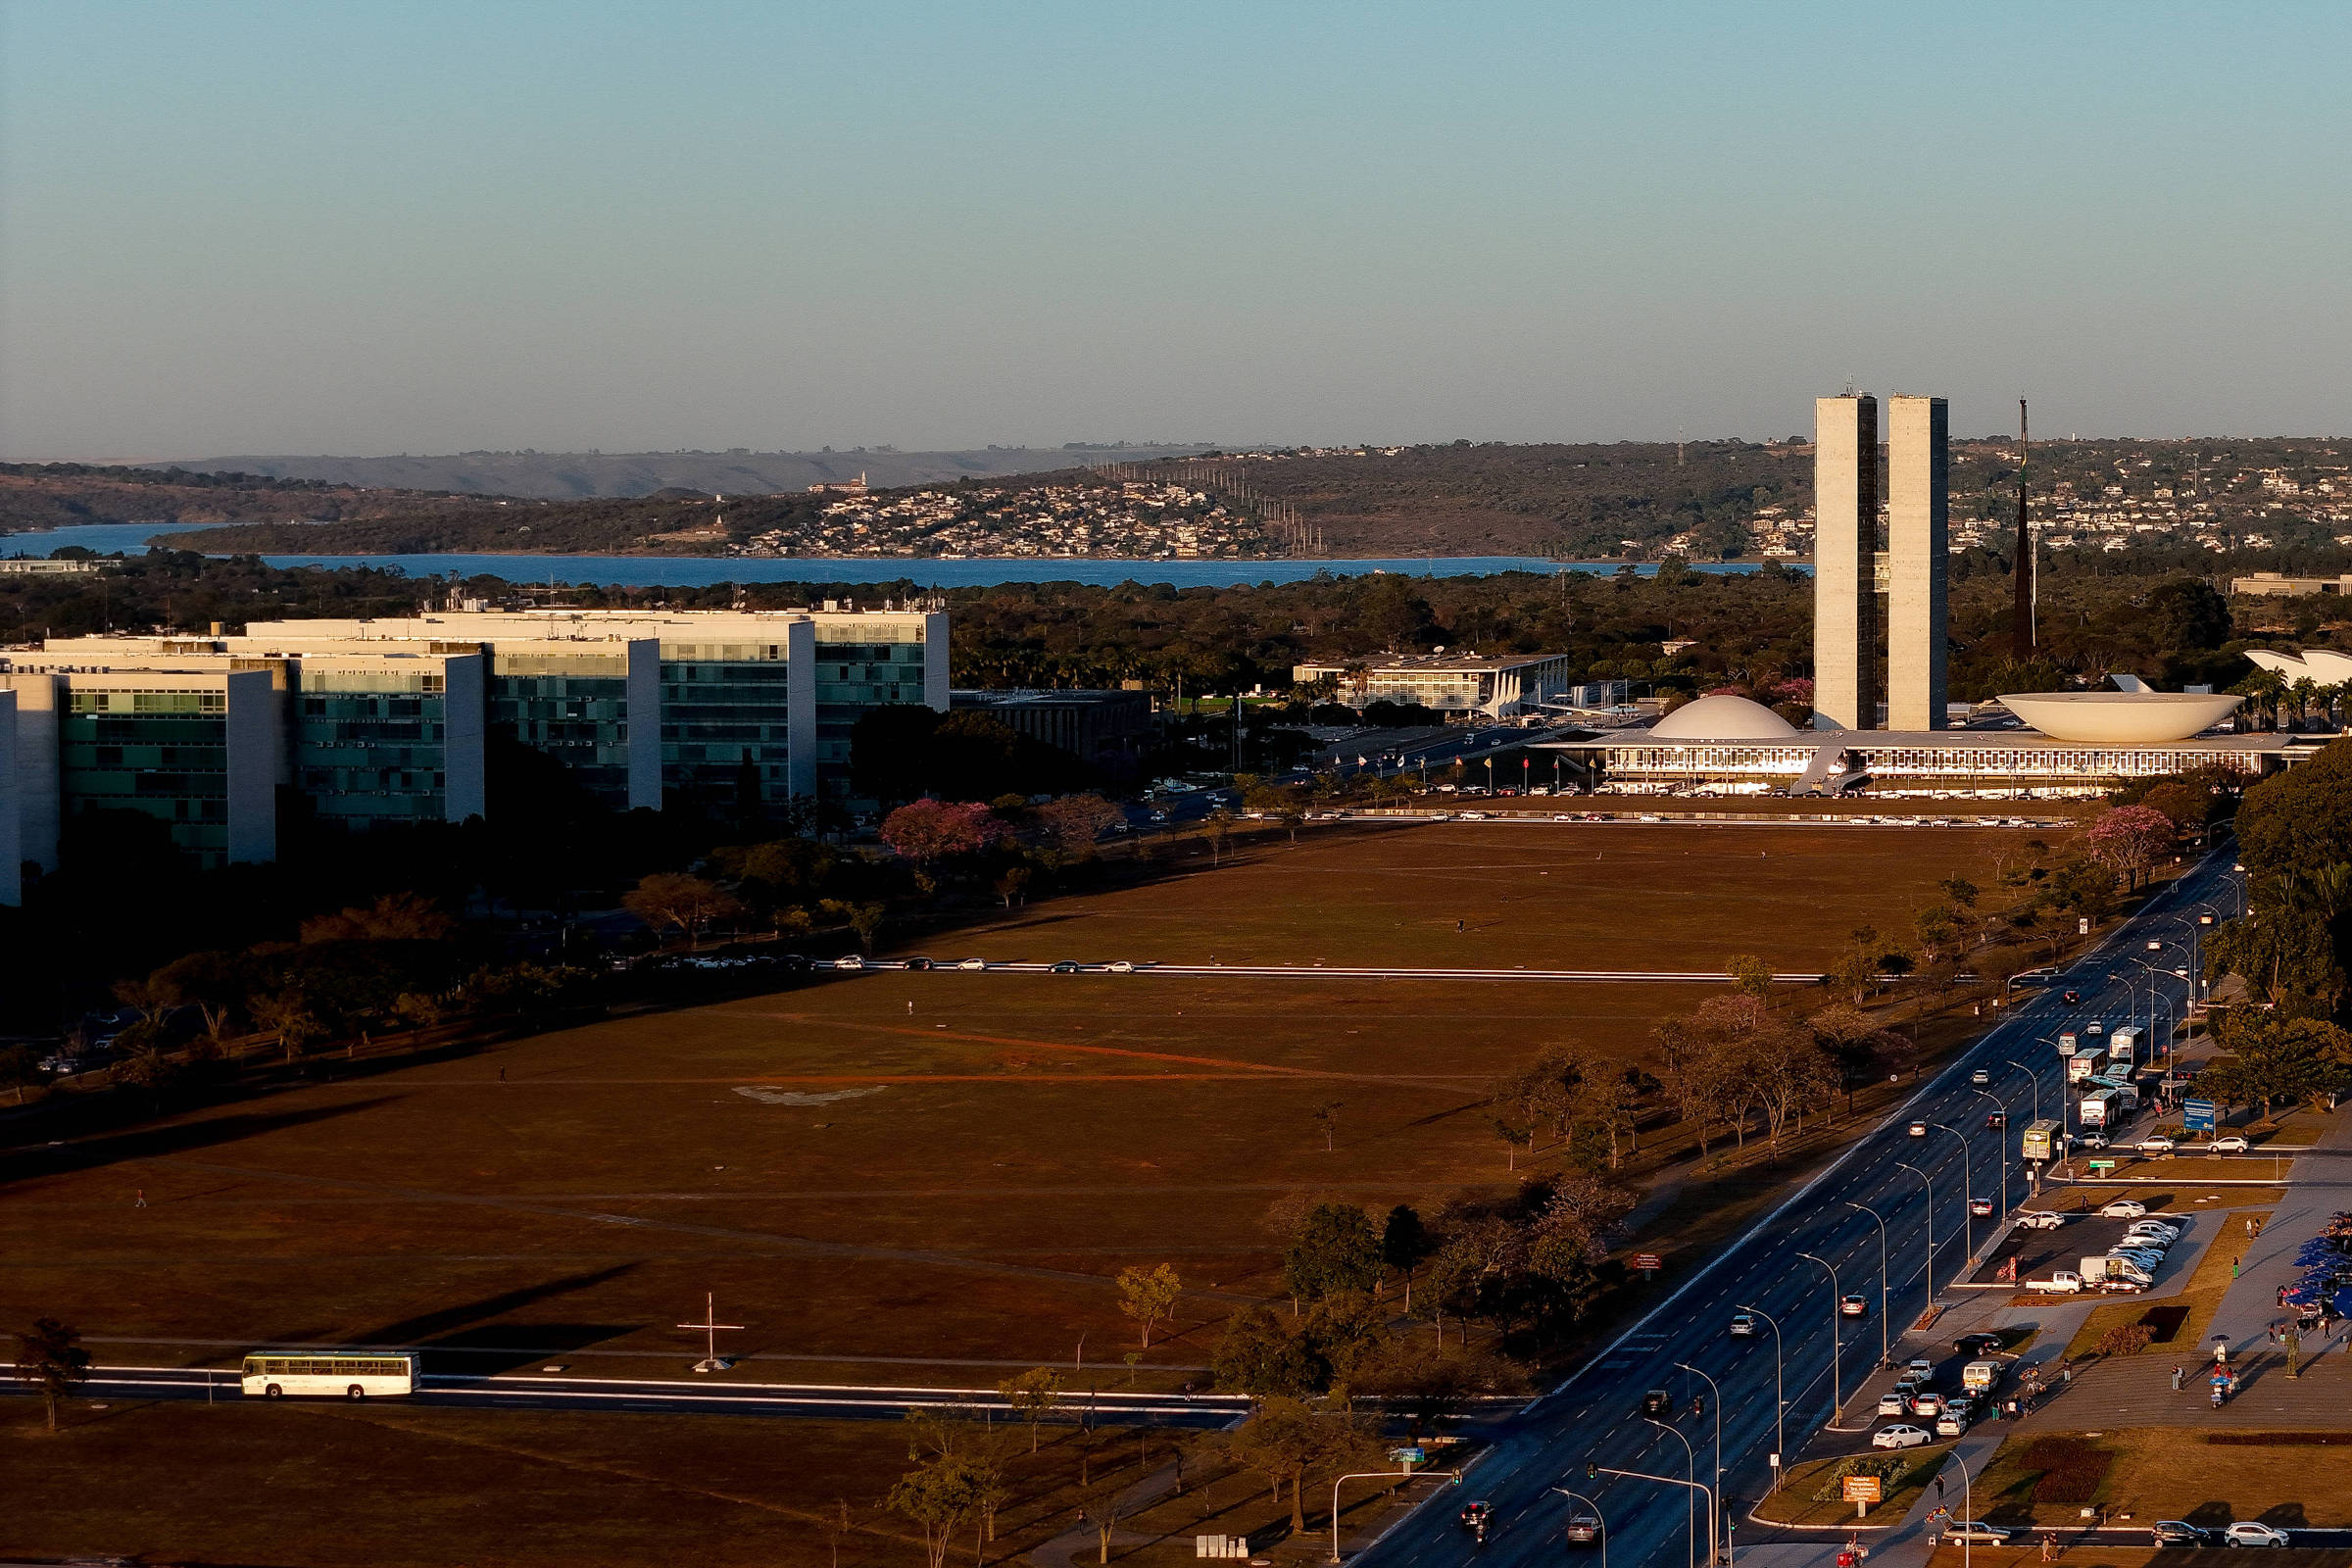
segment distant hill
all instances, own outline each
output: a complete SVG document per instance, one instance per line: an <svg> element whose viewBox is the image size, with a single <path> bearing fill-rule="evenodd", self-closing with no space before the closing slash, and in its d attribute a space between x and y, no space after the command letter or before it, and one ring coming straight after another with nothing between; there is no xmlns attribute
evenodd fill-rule
<svg viewBox="0 0 2352 1568"><path fill-rule="evenodd" d="M732 496L806 491L810 484L856 480L861 473L875 489L1062 469L1102 461L1147 461L1207 450L1206 445L1077 445L1055 448L988 448L971 451L903 452L885 448L812 453L701 452L612 454L599 453L473 452L446 456L352 457L237 456L198 460L178 466L367 487L563 500L648 496L666 489Z"/></svg>
<svg viewBox="0 0 2352 1568"><path fill-rule="evenodd" d="M346 484L229 471L217 472L63 463L59 464L0 464L0 533L111 522L201 523L352 521L392 516L416 517L445 511L454 505L479 506L479 498L360 488Z"/></svg>

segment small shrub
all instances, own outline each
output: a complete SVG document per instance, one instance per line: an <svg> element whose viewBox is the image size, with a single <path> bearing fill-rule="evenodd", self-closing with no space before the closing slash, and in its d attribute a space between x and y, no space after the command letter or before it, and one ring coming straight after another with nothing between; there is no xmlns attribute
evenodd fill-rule
<svg viewBox="0 0 2352 1568"><path fill-rule="evenodd" d="M2155 1341L2155 1329L2145 1321L2119 1325L2108 1332L2099 1343L2097 1349L2102 1356L2124 1356L2137 1354Z"/></svg>
<svg viewBox="0 0 2352 1568"><path fill-rule="evenodd" d="M2113 1463L2113 1453L2079 1437L2055 1436L2036 1439L2022 1454L2020 1464L2025 1470L2040 1472L2033 1484L2032 1498L2036 1503L2077 1505L2092 1501Z"/></svg>
<svg viewBox="0 0 2352 1568"><path fill-rule="evenodd" d="M1882 1478L1885 1491L1889 1494L1897 1489L1895 1479L1910 1462L1898 1454L1865 1454L1848 1457L1830 1467L1821 1485L1812 1495L1814 1501L1835 1501L1842 1498L1842 1478L1851 1475L1876 1475Z"/></svg>

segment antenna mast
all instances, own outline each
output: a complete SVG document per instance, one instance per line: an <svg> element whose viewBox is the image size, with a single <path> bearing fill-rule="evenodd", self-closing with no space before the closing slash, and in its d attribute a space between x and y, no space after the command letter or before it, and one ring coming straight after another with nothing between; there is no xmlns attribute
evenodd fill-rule
<svg viewBox="0 0 2352 1568"><path fill-rule="evenodd" d="M2027 400L2020 397L2020 459L2018 474L2017 519L2018 543L2013 571L2014 602L2013 616L2013 659L2022 664L2034 657L2036 643L2037 572L2028 512L2027 463L2029 448Z"/></svg>

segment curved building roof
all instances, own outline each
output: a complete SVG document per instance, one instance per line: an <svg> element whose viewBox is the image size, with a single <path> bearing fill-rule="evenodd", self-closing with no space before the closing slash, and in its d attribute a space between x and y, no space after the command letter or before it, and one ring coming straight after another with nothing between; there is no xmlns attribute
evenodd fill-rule
<svg viewBox="0 0 2352 1568"><path fill-rule="evenodd" d="M1793 738L1801 732L1780 715L1747 698L1727 694L1705 696L1673 710L1650 729L1650 737L1662 740L1714 741L1770 741Z"/></svg>
<svg viewBox="0 0 2352 1568"><path fill-rule="evenodd" d="M2236 696L2153 692L2089 692L2004 694L1998 700L2028 725L2057 740L2095 744L2158 744L2188 739L2222 720L2243 700Z"/></svg>

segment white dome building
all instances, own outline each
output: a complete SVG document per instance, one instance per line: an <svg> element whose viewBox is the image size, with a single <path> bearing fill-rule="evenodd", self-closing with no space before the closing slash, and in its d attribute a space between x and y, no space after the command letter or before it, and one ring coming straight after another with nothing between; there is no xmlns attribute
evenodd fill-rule
<svg viewBox="0 0 2352 1568"><path fill-rule="evenodd" d="M1648 730L1648 737L1654 741L1768 742L1792 739L1801 733L1785 718L1750 699L1731 694L1714 694L1697 699L1671 711Z"/></svg>

